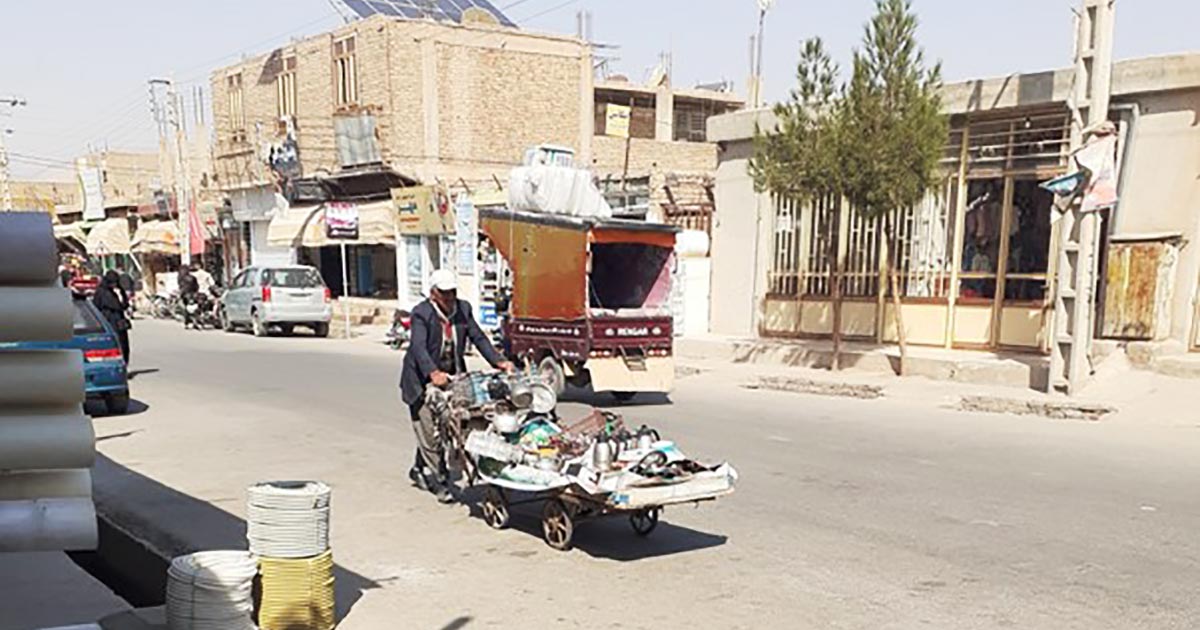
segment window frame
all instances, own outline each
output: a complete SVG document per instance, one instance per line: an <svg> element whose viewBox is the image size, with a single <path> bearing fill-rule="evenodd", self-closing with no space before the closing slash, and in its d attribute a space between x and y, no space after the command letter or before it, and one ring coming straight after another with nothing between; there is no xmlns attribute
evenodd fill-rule
<svg viewBox="0 0 1200 630"><path fill-rule="evenodd" d="M236 142L245 140L247 128L244 95L244 73L240 70L226 75L226 97L227 111L232 139Z"/></svg>
<svg viewBox="0 0 1200 630"><path fill-rule="evenodd" d="M277 115L278 119L295 118L298 104L296 83L298 62L296 52L285 53L281 61L281 70L276 79L276 95Z"/></svg>
<svg viewBox="0 0 1200 630"><path fill-rule="evenodd" d="M351 108L359 104L356 32L348 35L334 39L331 47L332 59L332 73L334 104L336 108L341 109Z"/></svg>

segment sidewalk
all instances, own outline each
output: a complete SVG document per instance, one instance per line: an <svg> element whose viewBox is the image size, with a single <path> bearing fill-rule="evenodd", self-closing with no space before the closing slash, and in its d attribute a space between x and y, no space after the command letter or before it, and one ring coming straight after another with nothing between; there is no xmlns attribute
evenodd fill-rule
<svg viewBox="0 0 1200 630"><path fill-rule="evenodd" d="M999 385L1015 388L1040 390L1044 388L1048 372L1048 357L1030 353L951 350L921 346L909 346L908 376L920 376L935 380L974 384ZM790 367L827 368L832 365L832 343L826 340L753 339L707 335L677 338L675 345L677 358L715 360L736 363ZM896 375L899 368L899 348L893 344L849 342L842 345L841 360L843 371Z"/></svg>
<svg viewBox="0 0 1200 630"><path fill-rule="evenodd" d="M830 372L828 359L832 352L828 343L700 337L675 340L680 375L696 371L716 374L748 388L788 389L788 384L816 384L818 389L847 385L853 395L853 388L875 390L891 404L909 407L938 408L960 408L967 398L981 399L995 413L1010 413L1022 404L1054 408L1062 406L1078 409L1110 408L1102 420L1119 424L1165 426L1191 428L1199 426L1189 413L1182 413L1195 399L1195 380L1184 374L1177 375L1135 367L1124 352L1113 352L1100 361L1096 372L1077 396L1049 394L1024 382L1038 372L1045 383L1045 358L930 348L910 348L910 372L906 378L898 378L892 365L899 365L899 350L894 347L879 347L852 343L842 350L842 371Z"/></svg>
<svg viewBox="0 0 1200 630"><path fill-rule="evenodd" d="M63 552L0 553L0 630L26 630L95 623L106 616L131 610L128 604L73 562Z"/></svg>

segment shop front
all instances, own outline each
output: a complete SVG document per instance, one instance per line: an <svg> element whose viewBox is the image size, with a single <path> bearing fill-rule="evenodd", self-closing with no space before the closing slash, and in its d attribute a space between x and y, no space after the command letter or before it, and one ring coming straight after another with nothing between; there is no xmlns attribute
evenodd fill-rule
<svg viewBox="0 0 1200 630"><path fill-rule="evenodd" d="M398 286L396 268L396 226L392 201L386 200L352 204L358 211L358 238L330 239L325 218L326 204L295 205L276 212L268 227L267 243L270 247L294 252L294 260L300 264L311 265L319 270L325 283L335 296L383 299L396 299Z"/></svg>
<svg viewBox="0 0 1200 630"><path fill-rule="evenodd" d="M896 242L888 243L879 220L866 220L838 198L803 205L787 199L774 199L770 268L759 328L764 337L827 337L833 330L831 252L841 262L842 332L846 338L892 343L898 339L888 284L889 248L897 248L900 299L908 340L915 344L957 348L1047 351L1054 235L1051 215L1053 196L1039 187L1039 183L1066 172L1069 125L1065 108L1011 112L1003 116L954 116L943 162L943 183L918 206L896 212Z"/></svg>

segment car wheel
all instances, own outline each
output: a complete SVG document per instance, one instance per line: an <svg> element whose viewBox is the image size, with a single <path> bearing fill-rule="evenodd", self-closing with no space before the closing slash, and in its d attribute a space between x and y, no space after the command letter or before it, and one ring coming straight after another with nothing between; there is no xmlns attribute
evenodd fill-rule
<svg viewBox="0 0 1200 630"><path fill-rule="evenodd" d="M329 333L329 323L323 322L315 323L313 326L314 335L319 338L324 338L328 337Z"/></svg>
<svg viewBox="0 0 1200 630"><path fill-rule="evenodd" d="M104 399L107 410L110 414L117 415L122 415L127 413L130 401L130 396L128 391L124 392L106 395Z"/></svg>
<svg viewBox="0 0 1200 630"><path fill-rule="evenodd" d="M252 333L257 337L264 337L268 336L268 327L266 323L262 321L261 316L257 313L252 313L251 320Z"/></svg>
<svg viewBox="0 0 1200 630"><path fill-rule="evenodd" d="M233 324L224 308L219 310L219 321L221 329L226 332L232 332L234 328Z"/></svg>

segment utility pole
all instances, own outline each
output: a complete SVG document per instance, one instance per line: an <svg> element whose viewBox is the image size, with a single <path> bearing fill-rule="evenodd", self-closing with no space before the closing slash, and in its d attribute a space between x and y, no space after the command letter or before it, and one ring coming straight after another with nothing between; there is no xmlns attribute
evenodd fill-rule
<svg viewBox="0 0 1200 630"><path fill-rule="evenodd" d="M14 210L10 182L9 159L5 140L5 136L12 131L0 124L0 209L6 212ZM5 105L12 109L26 105L26 100L14 97L0 99L0 105Z"/></svg>
<svg viewBox="0 0 1200 630"><path fill-rule="evenodd" d="M775 0L756 0L759 9L757 29L757 34L751 38L751 75L748 98L752 108L759 108L762 104L762 61L765 17L768 11L773 7Z"/></svg>
<svg viewBox="0 0 1200 630"><path fill-rule="evenodd" d="M1090 353L1094 331L1094 317L1099 256L1100 218L1098 212L1082 212L1081 198L1075 197L1065 209L1060 220L1055 290L1052 348L1048 389L1073 395L1084 385L1091 372ZM1075 17L1075 74L1073 95L1070 102L1072 119L1070 140L1072 153L1084 143L1084 129L1098 125L1108 119L1111 90L1115 0L1082 0L1082 7Z"/></svg>
<svg viewBox="0 0 1200 630"><path fill-rule="evenodd" d="M160 112L165 113L165 121L159 123L160 147L171 147L167 129L174 131L174 158L172 183L177 207L181 244L181 264L188 266L191 262L190 221L191 203L190 178L188 172L188 162L185 153L185 143L183 113L181 100L171 79L151 79L151 89L152 105L157 117ZM160 85L165 87L165 107L160 108L155 87Z"/></svg>

